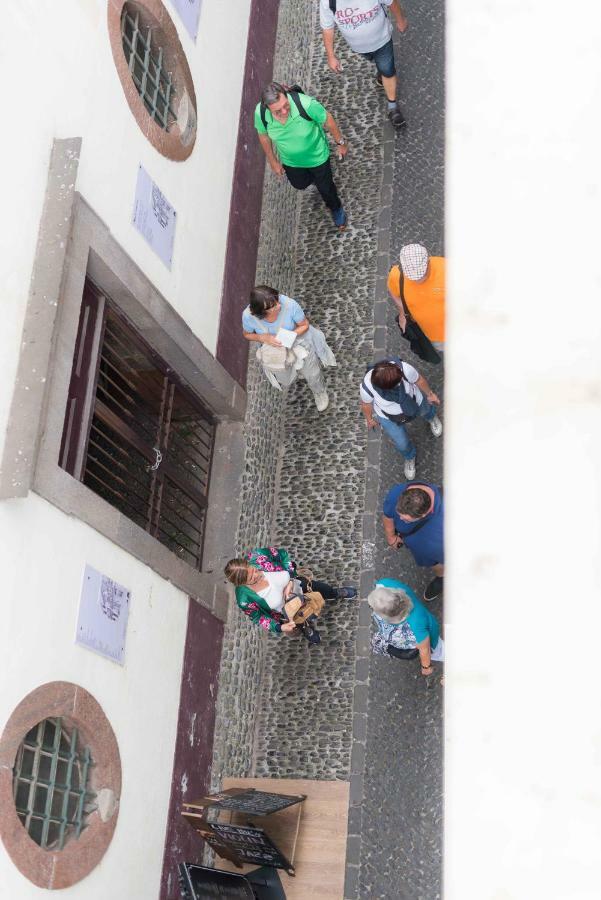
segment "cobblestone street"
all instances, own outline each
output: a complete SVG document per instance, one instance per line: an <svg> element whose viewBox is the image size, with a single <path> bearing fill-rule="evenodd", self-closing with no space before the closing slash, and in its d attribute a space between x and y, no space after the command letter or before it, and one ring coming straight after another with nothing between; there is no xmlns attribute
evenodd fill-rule
<svg viewBox="0 0 601 900"><path fill-rule="evenodd" d="M339 364L325 374L331 406L319 415L305 382L297 382L282 402L250 357L246 465L238 543L241 549L268 542L288 548L296 559L333 584L355 584L364 598L378 576L398 576L420 591L429 579L429 572L417 572L405 550L390 552L382 538L380 520L382 496L393 483L404 480L402 460L379 433L368 435L358 406L358 386L369 362L392 351L414 362L399 337L386 296L386 275L403 242L420 241L434 254L443 253L443 4L419 2L408 9L409 32L396 38L401 102L409 127L396 136L384 118L385 97L375 82L373 66L336 41L344 72L337 77L327 69L314 1L281 0L274 78L301 84L333 113L350 145L347 160L334 164L335 178L350 220L347 230L338 236L315 190L299 193L267 172L257 282L271 284L299 300L310 320L324 331ZM215 783L223 774L351 780L351 797L345 898L434 900L441 895L442 807L442 692L438 675L428 690L416 664L374 657L369 653L370 608L363 602L332 605L321 621L322 645L310 649L303 641L269 640L234 610L227 633L220 688L214 771ZM442 441L435 442L422 422L412 425L412 433L418 449L417 476L440 484L442 479ZM417 366L441 394L441 372L420 362ZM440 620L440 603L432 605Z"/></svg>

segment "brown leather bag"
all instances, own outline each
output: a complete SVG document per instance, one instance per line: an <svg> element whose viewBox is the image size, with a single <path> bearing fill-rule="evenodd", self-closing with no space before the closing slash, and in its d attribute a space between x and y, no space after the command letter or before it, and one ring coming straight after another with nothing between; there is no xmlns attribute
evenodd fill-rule
<svg viewBox="0 0 601 900"><path fill-rule="evenodd" d="M298 626L304 626L312 616L318 617L321 614L325 601L321 593L314 591L310 591L301 596L295 595L288 601L284 604L284 610L289 620Z"/></svg>

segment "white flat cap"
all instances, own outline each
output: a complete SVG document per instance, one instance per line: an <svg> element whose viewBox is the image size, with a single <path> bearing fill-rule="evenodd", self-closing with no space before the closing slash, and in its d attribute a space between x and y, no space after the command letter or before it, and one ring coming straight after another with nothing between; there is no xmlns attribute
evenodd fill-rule
<svg viewBox="0 0 601 900"><path fill-rule="evenodd" d="M428 252L424 246L420 244L415 243L403 246L400 252L400 263L404 276L409 279L419 281L425 276L427 269L429 257Z"/></svg>

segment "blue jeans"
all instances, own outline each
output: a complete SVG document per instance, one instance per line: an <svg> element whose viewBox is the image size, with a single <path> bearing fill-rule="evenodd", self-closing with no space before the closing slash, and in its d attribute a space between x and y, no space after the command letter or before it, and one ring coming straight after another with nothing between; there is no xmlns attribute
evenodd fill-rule
<svg viewBox="0 0 601 900"><path fill-rule="evenodd" d="M416 455L416 449L408 435L405 426L394 422L389 419L376 415L375 417L379 422L382 428L399 452L403 455L405 459L413 459ZM418 411L418 417L424 418L426 421L430 421L436 416L436 410L424 397Z"/></svg>
<svg viewBox="0 0 601 900"><path fill-rule="evenodd" d="M363 53L360 55L375 63L379 74L386 78L393 77L396 73L393 44L392 37L385 45L374 51Z"/></svg>

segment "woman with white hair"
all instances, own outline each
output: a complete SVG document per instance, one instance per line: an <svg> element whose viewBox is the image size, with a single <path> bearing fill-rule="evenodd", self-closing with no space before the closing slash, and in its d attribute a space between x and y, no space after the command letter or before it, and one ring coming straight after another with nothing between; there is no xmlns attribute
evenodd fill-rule
<svg viewBox="0 0 601 900"><path fill-rule="evenodd" d="M405 659L413 658L419 655L422 675L427 676L433 673L432 662L444 660L444 645L437 620L409 586L395 579L383 578L378 581L375 588L367 598L377 630L372 639L372 649L374 653Z"/></svg>

